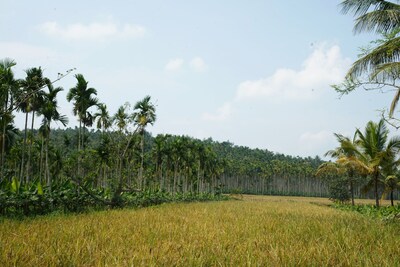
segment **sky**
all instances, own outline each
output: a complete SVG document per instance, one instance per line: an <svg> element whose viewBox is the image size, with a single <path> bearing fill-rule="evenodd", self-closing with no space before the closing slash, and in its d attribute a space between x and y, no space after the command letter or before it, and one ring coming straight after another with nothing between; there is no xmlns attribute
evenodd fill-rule
<svg viewBox="0 0 400 267"><path fill-rule="evenodd" d="M69 128L79 124L72 113L72 103L66 102L66 94L76 83L75 74L83 74L90 86L97 89L99 100L106 104L112 115L126 102L133 104L149 95L156 106L157 122L147 129L154 135L165 133L190 136L201 139L210 138L219 141L230 141L237 145L263 149L295 156L321 156L338 145L332 133L340 133L351 137L357 128L364 128L368 120L379 121L380 111L390 105L393 93L359 90L342 97L329 86L342 82L344 75L359 53L359 49L378 37L371 34L353 35L354 17L340 13L339 1L308 0L304 1L253 0L249 1L190 1L186 0L110 1L56 1L0 0L0 59L10 58L16 61L15 74L17 78L25 78L25 69L41 66L46 76L52 79L72 68L77 68L70 74L55 84L64 88L59 98L60 111L69 117ZM23 117L20 113L15 120L18 127L23 128Z"/></svg>

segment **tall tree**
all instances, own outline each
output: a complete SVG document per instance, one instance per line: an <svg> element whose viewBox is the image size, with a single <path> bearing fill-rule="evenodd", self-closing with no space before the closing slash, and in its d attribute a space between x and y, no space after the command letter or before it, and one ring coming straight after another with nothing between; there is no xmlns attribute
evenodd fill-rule
<svg viewBox="0 0 400 267"><path fill-rule="evenodd" d="M52 83L48 82L47 84L48 92L44 94L44 99L43 104L38 111L39 114L43 116L42 125L44 134L46 139L45 146L45 164L46 168L45 175L48 186L51 188L52 180L50 176L48 155L49 153L49 147L51 127L51 122L61 122L65 127L69 121L65 115L61 115L58 110L57 94L64 89L61 87L54 88Z"/></svg>
<svg viewBox="0 0 400 267"><path fill-rule="evenodd" d="M6 149L6 142L7 128L9 128L13 120L13 116L12 111L10 108L13 104L13 99L18 89L19 85L19 81L14 78L14 74L12 69L16 64L13 60L5 58L7 59L0 60L0 110L1 118L0 116L1 125L0 123L1 131L1 171L0 176L2 180L4 176L5 155Z"/></svg>
<svg viewBox="0 0 400 267"><path fill-rule="evenodd" d="M96 122L97 120L97 128L102 130L103 134L110 126L111 128L111 118L107 109L107 107L105 104L101 103L100 102L97 106L98 110L97 111L94 115L93 117Z"/></svg>
<svg viewBox="0 0 400 267"><path fill-rule="evenodd" d="M92 122L93 117L89 111L88 112L89 108L98 104L98 99L92 95L97 95L97 89L90 87L88 87L88 83L82 74L76 74L75 77L77 79L77 83L75 87L71 87L67 95L67 101L70 102L73 100L73 114L78 117L79 122L78 141L78 151L80 151L83 146L82 130L82 126L90 126Z"/></svg>
<svg viewBox="0 0 400 267"><path fill-rule="evenodd" d="M371 177L370 185L373 186L376 205L379 208L379 184L381 183L383 166L387 163L387 158L397 154L400 150L400 136L393 137L388 141L388 134L389 132L385 124L384 120L380 120L377 124L371 121L367 123L364 133L357 129L356 134L358 139L356 141L362 153L362 159L371 171L369 173Z"/></svg>
<svg viewBox="0 0 400 267"><path fill-rule="evenodd" d="M138 128L139 132L142 136L141 141L141 162L139 174L139 179L140 183L143 183L143 186L146 186L146 179L143 180L143 175L144 153L144 139L145 129L148 124L153 125L156 119L155 106L151 101L151 96L146 96L141 100L136 103L133 110L136 110L133 115L134 121Z"/></svg>
<svg viewBox="0 0 400 267"><path fill-rule="evenodd" d="M42 104L43 97L43 93L42 88L49 82L48 79L43 76L43 72L41 67L35 68L26 69L26 78L20 82L23 89L23 91L19 96L20 98L19 102L20 110L26 113L25 119L24 138L21 166L20 177L21 182L23 178L23 173L27 141L27 132L28 114L32 112L31 127L31 141L29 142L29 146L28 159L26 167L26 182L29 182L30 178L30 169L31 149L33 141L33 130L35 113L39 108Z"/></svg>
<svg viewBox="0 0 400 267"><path fill-rule="evenodd" d="M345 172L347 175L347 180L349 184L352 204L354 207L354 184L356 181L356 175L363 175L368 173L368 168L363 162L360 158L362 156L359 151L356 142L356 134L353 139L353 140L340 134L335 134L336 138L339 143L339 147L333 150L328 151L324 156L330 156L337 159L339 166L344 168ZM329 167L329 164L324 166Z"/></svg>

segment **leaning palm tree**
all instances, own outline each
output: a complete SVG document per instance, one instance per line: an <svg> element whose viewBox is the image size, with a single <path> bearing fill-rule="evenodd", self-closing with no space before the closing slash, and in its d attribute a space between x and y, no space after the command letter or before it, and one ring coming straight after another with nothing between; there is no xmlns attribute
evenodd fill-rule
<svg viewBox="0 0 400 267"><path fill-rule="evenodd" d="M85 126L91 125L93 117L89 111L88 113L88 109L93 106L97 105L98 99L92 95L97 95L97 92L95 88L88 88L88 83L82 74L76 74L75 77L77 80L77 84L68 91L67 98L68 102L74 101L73 114L78 117L79 122L78 141L78 152L83 147L82 128L82 123L84 127Z"/></svg>
<svg viewBox="0 0 400 267"><path fill-rule="evenodd" d="M57 95L60 92L64 89L61 87L54 88L51 82L47 83L48 93L44 93L44 102L42 106L38 111L39 114L43 116L42 124L44 136L46 137L45 146L45 167L46 165L45 174L45 180L47 181L47 185L51 188L52 181L50 177L49 164L48 160L49 148L50 137L51 127L51 122L61 122L65 127L69 121L65 115L61 115L58 110Z"/></svg>
<svg viewBox="0 0 400 267"><path fill-rule="evenodd" d="M369 174L371 178L369 185L373 187L376 206L379 207L379 186L381 182L383 166L388 163L387 159L396 155L400 150L400 139L399 135L388 140L388 134L389 132L385 124L384 120L380 120L377 124L372 121L368 122L363 134L358 128L356 132L357 138L357 144L362 152L363 162L367 165L370 170Z"/></svg>
<svg viewBox="0 0 400 267"><path fill-rule="evenodd" d="M399 34L400 22L400 5L392 1L376 0L346 0L341 3L343 13L353 13L356 18L354 29L354 33L367 32L375 32L383 34L384 38L375 42L378 45L372 49L368 49L362 54L358 60L354 62L346 76L346 80L359 85L358 79L367 77L367 81L382 85L388 85L394 87L396 92L390 107L389 116L392 117L393 113L400 98L400 87L396 86L396 81L400 76L400 38Z"/></svg>
<svg viewBox="0 0 400 267"><path fill-rule="evenodd" d="M142 100L137 102L134 107L135 112L133 114L134 121L138 128L139 132L141 135L141 163L139 173L139 182L142 183L143 181L143 186L146 186L146 182L143 178L144 151L144 145L145 129L148 124L153 125L156 119L155 107L153 103L150 102L151 98L150 96L145 96Z"/></svg>

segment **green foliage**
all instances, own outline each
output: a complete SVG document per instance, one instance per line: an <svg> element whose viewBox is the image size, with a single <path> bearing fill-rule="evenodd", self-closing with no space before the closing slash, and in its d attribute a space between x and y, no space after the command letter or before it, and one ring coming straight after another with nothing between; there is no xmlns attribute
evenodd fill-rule
<svg viewBox="0 0 400 267"><path fill-rule="evenodd" d="M350 192L348 187L348 183L347 178L345 178L338 176L340 177L335 177L329 180L328 190L329 194L329 198L335 202L344 203L349 201L351 197Z"/></svg>
<svg viewBox="0 0 400 267"><path fill-rule="evenodd" d="M117 196L117 200L113 199L112 192L108 190L90 188L87 183L81 187L70 181L65 181L60 183L54 184L51 189L46 186L43 187L40 182L35 182L21 187L17 179L10 183L4 180L0 185L0 215L5 216L27 216L42 215L54 212L82 212L88 210L96 210L107 209L113 207L146 207L171 202L188 202L199 201L226 200L227 197L220 195L208 193L171 193L159 191L129 192L124 192ZM110 200L118 201L116 203Z"/></svg>
<svg viewBox="0 0 400 267"><path fill-rule="evenodd" d="M378 208L374 205L357 205L353 206L347 205L342 203L342 204L337 203L334 207L339 209L342 210L358 212L359 213L373 218L377 218L386 221L393 221L400 222L400 206L399 204L395 206L383 206L379 208Z"/></svg>

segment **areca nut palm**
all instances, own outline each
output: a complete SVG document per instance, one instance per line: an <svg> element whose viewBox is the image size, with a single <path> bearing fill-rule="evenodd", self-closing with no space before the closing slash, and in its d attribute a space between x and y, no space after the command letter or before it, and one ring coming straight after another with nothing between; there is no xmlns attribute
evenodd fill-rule
<svg viewBox="0 0 400 267"><path fill-rule="evenodd" d="M4 172L6 140L6 136L7 130L10 126L10 124L13 120L12 109L10 108L13 104L13 99L19 87L19 81L14 78L14 74L12 69L16 64L13 60L5 58L7 59L0 60L0 101L1 109L0 107L1 134L2 132L1 141L1 170L0 177L3 178L4 176Z"/></svg>
<svg viewBox="0 0 400 267"><path fill-rule="evenodd" d="M82 143L83 145L82 139L83 141L82 134L82 124L85 126L90 126L92 122L92 116L88 110L91 107L97 105L98 99L92 95L97 95L97 89L90 87L88 87L88 83L82 74L76 74L75 77L77 79L77 83L74 87L70 88L70 89L67 95L67 101L70 102L73 100L74 104L73 109L73 114L78 117L79 122L78 145L78 150L80 150Z"/></svg>
<svg viewBox="0 0 400 267"><path fill-rule="evenodd" d="M23 89L22 93L19 96L19 108L26 114L25 119L24 138L21 165L20 178L21 182L24 176L23 173L24 165L25 149L27 142L27 132L28 114L32 111L31 128L31 132L33 135L33 130L35 113L39 108L42 104L43 100L43 87L49 82L48 78L44 77L41 67L36 68L31 68L26 70L26 79L19 81ZM31 153L32 141L29 145L28 159L26 167L26 179L29 183L30 175L30 165Z"/></svg>
<svg viewBox="0 0 400 267"><path fill-rule="evenodd" d="M134 106L134 110L137 110L133 114L133 119L139 130L142 136L141 143L141 164L139 174L139 180L142 184L142 180L145 187L147 181L143 181L143 175L144 155L144 135L146 126L149 124L153 125L156 120L155 106L151 102L151 96L145 96L142 100L137 102Z"/></svg>
<svg viewBox="0 0 400 267"><path fill-rule="evenodd" d="M98 111L93 115L95 121L96 119L97 123L97 128L102 130L103 134L105 130L107 130L110 126L111 128L111 119L106 105L102 103L100 103L97 105Z"/></svg>
<svg viewBox="0 0 400 267"><path fill-rule="evenodd" d="M57 94L64 89L61 87L54 88L52 83L49 82L47 85L48 89L48 93L44 93L44 102L42 106L37 112L43 116L42 125L46 139L45 148L45 158L46 170L45 174L47 183L51 188L51 181L49 169L48 154L48 149L50 138L51 126L51 122L55 121L61 122L65 127L68 122L66 115L61 115L58 110Z"/></svg>

